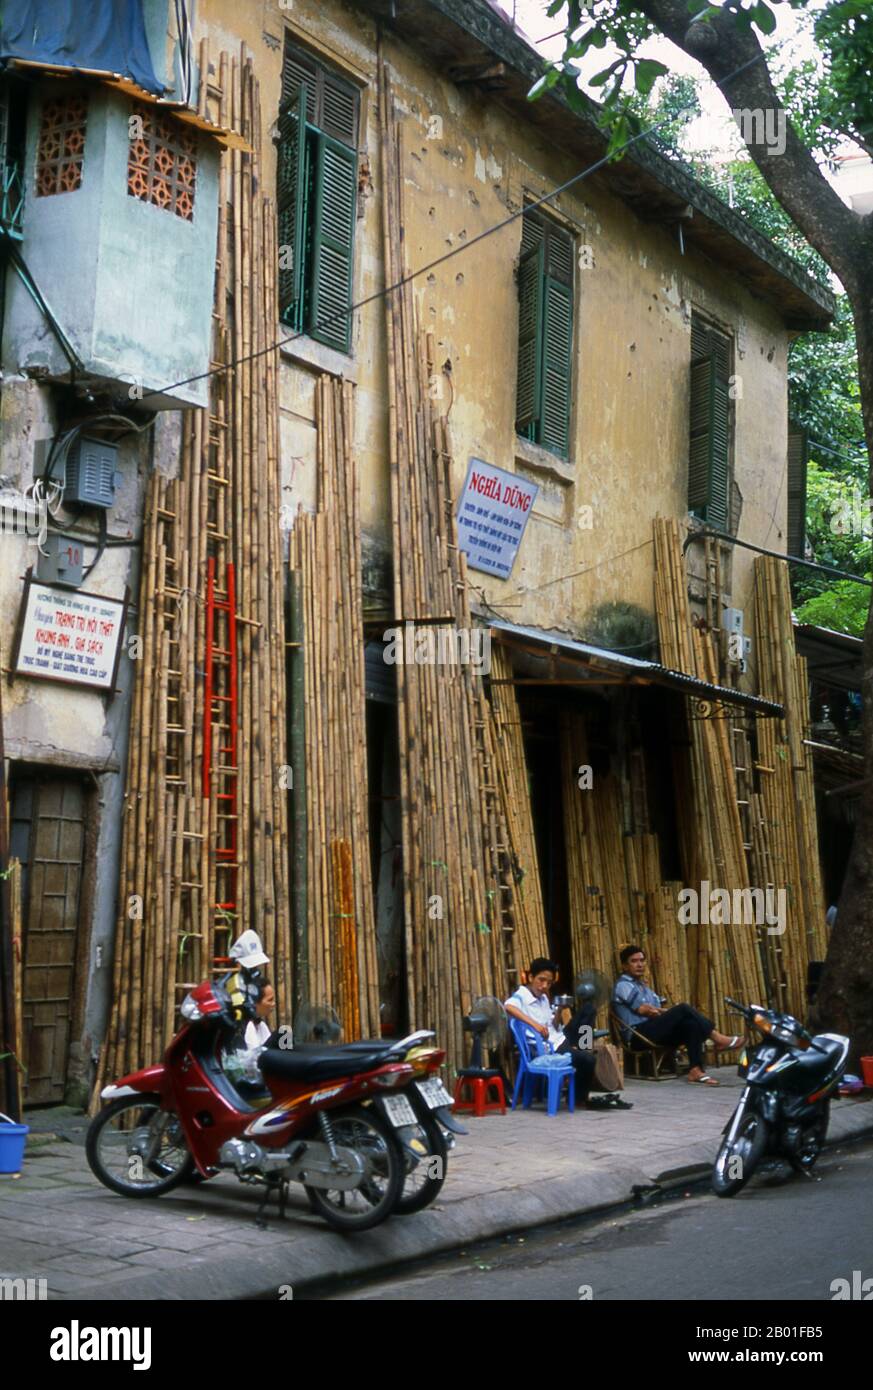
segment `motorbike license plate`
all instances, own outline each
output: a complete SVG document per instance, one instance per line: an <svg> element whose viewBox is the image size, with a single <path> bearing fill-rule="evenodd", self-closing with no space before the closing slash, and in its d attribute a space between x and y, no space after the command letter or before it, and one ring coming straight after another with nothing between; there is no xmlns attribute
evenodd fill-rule
<svg viewBox="0 0 873 1390"><path fill-rule="evenodd" d="M454 1103L452 1097L438 1078L432 1078L416 1083L417 1089L430 1110L446 1106L450 1106Z"/></svg>
<svg viewBox="0 0 873 1390"><path fill-rule="evenodd" d="M386 1096L381 1098L388 1118L393 1127L398 1128L417 1125L417 1119L411 1104L405 1096Z"/></svg>

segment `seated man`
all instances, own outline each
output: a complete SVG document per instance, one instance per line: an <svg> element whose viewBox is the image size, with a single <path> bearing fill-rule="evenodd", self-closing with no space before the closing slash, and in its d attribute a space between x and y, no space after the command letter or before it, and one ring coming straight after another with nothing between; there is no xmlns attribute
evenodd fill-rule
<svg viewBox="0 0 873 1390"><path fill-rule="evenodd" d="M586 1001L562 1031L555 1026L549 993L557 977L557 965L546 958L538 958L531 962L527 975L528 983L520 986L504 1004L507 1013L528 1025L549 1043L551 1051L569 1054L576 1074L576 1085L587 1108L604 1108L611 1105L621 1108L632 1108L616 1096L589 1098L589 1092L592 1088L596 1059L590 1045L595 1019L595 1007ZM580 1046L580 1034L584 1028L588 1030L585 1048Z"/></svg>
<svg viewBox="0 0 873 1390"><path fill-rule="evenodd" d="M645 952L638 945L629 945L620 952L620 961L624 969L613 990L612 1007L620 1022L626 1045L636 1050L644 1048L647 1042L666 1047L686 1046L690 1064L688 1082L717 1086L719 1082L708 1076L702 1067L703 1045L706 1039L711 1039L718 1050L729 1050L738 1047L742 1041L739 1036L728 1037L716 1030L713 1023L688 1004L679 1004L665 1010L661 1005L661 998L644 983L646 960Z"/></svg>

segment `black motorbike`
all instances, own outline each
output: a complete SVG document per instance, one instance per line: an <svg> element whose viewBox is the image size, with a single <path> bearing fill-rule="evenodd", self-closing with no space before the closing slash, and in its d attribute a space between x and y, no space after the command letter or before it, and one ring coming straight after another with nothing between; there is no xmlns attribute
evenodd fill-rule
<svg viewBox="0 0 873 1390"><path fill-rule="evenodd" d="M747 1080L734 1113L723 1131L724 1137L713 1166L712 1187L717 1196L734 1196L748 1181L762 1158L769 1156L787 1161L795 1171L810 1174L824 1144L828 1126L830 1099L842 1077L850 1045L848 1037L826 1033L813 1036L794 1017L754 1005L744 1006L727 997L725 1002L763 1036L761 1041L740 1053L739 1072Z"/></svg>

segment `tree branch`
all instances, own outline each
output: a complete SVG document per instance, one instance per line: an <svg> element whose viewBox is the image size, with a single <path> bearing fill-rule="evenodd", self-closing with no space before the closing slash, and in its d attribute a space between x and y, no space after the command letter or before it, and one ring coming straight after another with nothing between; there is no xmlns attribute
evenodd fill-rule
<svg viewBox="0 0 873 1390"><path fill-rule="evenodd" d="M862 276L869 281L869 270L863 271L873 249L873 219L861 217L845 205L829 183L794 130L772 80L765 53L754 31L739 28L727 10L705 22L691 23L685 0L635 0L639 7L665 35L685 53L700 63L720 88L731 109L769 113L785 136L785 150L777 153L765 137L763 116L751 135L748 129L742 133L747 149L772 192L809 241L830 266L848 290L860 290Z"/></svg>

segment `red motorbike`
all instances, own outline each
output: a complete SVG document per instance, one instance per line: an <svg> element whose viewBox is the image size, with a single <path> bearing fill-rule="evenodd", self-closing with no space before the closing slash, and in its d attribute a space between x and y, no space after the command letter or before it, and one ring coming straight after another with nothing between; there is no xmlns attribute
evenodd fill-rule
<svg viewBox="0 0 873 1390"><path fill-rule="evenodd" d="M282 1046L287 1030L279 1029L258 1057L259 1083L230 1082L221 1057L237 1030L240 1016L223 984L203 982L182 1003L183 1024L166 1051L163 1063L124 1077L100 1093L106 1104L90 1125L86 1142L87 1159L94 1175L114 1192L132 1197L160 1196L197 1173L205 1179L230 1170L243 1182L266 1184L263 1207L271 1192L278 1192L282 1210L286 1183L302 1183L312 1209L339 1231L356 1231L377 1225L395 1211L420 1210L440 1187L445 1168L429 1169L435 1151L445 1157L444 1130L460 1129L449 1113L451 1098L436 1075L446 1054L426 1042L435 1035L422 1030L402 1039L300 1047Z"/></svg>

